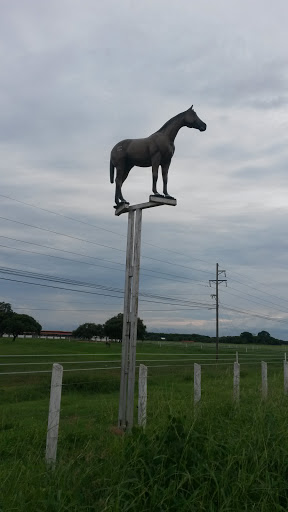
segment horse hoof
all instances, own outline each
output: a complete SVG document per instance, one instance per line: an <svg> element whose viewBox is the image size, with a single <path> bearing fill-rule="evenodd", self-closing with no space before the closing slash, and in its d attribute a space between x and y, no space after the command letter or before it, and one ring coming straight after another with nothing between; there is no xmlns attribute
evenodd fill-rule
<svg viewBox="0 0 288 512"><path fill-rule="evenodd" d="M122 201L118 203L117 202L115 206L114 204L114 208L116 209L121 206L125 204L127 205L131 205L130 204L128 201L124 200L125 201Z"/></svg>
<svg viewBox="0 0 288 512"><path fill-rule="evenodd" d="M152 195L154 197L161 197L159 198L163 197L162 198L165 196L159 193L157 193Z"/></svg>

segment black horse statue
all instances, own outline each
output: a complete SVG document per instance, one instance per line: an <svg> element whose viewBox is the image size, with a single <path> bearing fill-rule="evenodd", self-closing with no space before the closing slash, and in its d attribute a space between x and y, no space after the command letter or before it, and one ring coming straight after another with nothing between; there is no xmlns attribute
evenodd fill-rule
<svg viewBox="0 0 288 512"><path fill-rule="evenodd" d="M187 111L180 113L166 122L160 129L148 137L139 139L127 139L122 141L115 145L111 152L110 165L110 182L114 183L114 167L117 170L115 200L117 206L122 203L127 203L123 197L122 192L122 185L128 176L129 172L134 166L145 167L152 167L153 184L152 189L154 195L160 197L164 197L157 192L156 184L157 184L159 165L162 169L163 185L163 193L165 198L172 198L167 191L168 171L175 148L174 141L178 132L182 127L195 128L202 132L206 130L206 124L199 118L194 110L193 105Z"/></svg>

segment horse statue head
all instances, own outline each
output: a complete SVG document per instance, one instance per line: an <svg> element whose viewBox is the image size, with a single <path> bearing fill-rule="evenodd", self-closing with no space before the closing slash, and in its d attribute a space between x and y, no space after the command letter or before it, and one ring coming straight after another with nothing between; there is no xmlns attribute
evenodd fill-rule
<svg viewBox="0 0 288 512"><path fill-rule="evenodd" d="M202 132L206 130L206 124L198 117L196 113L193 109L193 105L185 112L184 121L186 127L191 128L197 129Z"/></svg>

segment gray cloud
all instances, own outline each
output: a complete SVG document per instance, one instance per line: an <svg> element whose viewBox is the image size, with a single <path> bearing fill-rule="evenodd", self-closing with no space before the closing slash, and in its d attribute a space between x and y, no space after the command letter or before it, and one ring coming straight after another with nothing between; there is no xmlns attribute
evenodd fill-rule
<svg viewBox="0 0 288 512"><path fill-rule="evenodd" d="M114 217L113 202L114 188L109 182L109 154L113 145L122 138L146 136L155 131L168 119L192 104L208 126L206 134L184 129L179 133L169 178L170 192L178 198L178 208L162 208L144 212L141 290L147 293L211 302L208 280L214 277L216 260L227 269L228 285L222 296L229 305L275 317L286 307L287 287L285 268L287 256L287 110L286 2L279 0L272 6L267 2L232 4L226 0L194 5L161 0L142 4L112 0L104 3L67 1L43 3L17 0L1 7L0 27L2 36L0 94L0 166L3 194L100 226L106 231L34 209L1 197L1 216L74 236L70 238L1 220L1 235L54 248L49 249L0 238L0 242L16 249L0 247L1 265L66 277L117 288L123 287L125 255L125 251L126 217ZM9 300L14 307L24 307L46 327L69 329L85 321L103 321L123 308L121 298L88 295L1 281L1 300ZM189 311L169 305L147 303L140 300L140 312L149 328L215 333L214 310ZM264 328L273 334L287 338L282 324L222 310L221 329L227 334L247 330L255 332ZM151 170L134 168L125 184L125 193L132 203L146 201L151 188ZM52 258L48 254L96 263L84 255L113 261L116 270ZM249 297L247 285L255 278L256 298ZM273 289L277 306L261 300ZM243 285L232 283L240 271ZM19 250L41 251L42 256ZM90 244L76 239L81 238L103 245ZM80 253L74 255L59 250ZM239 290L229 290L229 284Z"/></svg>

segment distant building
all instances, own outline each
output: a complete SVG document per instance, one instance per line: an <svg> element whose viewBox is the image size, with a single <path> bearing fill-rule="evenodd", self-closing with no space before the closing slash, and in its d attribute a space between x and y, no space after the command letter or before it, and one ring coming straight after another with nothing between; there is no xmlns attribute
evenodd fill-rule
<svg viewBox="0 0 288 512"><path fill-rule="evenodd" d="M72 337L72 331L67 331L47 330L43 331L43 329L40 333L40 338L51 339L68 339Z"/></svg>

